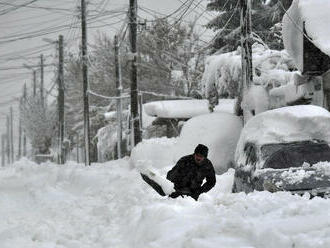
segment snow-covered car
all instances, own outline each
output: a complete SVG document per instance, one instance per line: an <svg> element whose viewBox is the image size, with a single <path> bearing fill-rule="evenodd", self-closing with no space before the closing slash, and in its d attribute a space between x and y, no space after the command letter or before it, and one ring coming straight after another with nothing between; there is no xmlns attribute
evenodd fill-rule
<svg viewBox="0 0 330 248"><path fill-rule="evenodd" d="M243 129L235 153L235 175L233 187L233 192L239 192L243 191L247 193L256 190L260 191L267 190L271 192L282 191L289 191L293 193L302 194L308 192L313 196L328 196L330 192L330 113L321 107L309 105L302 105L298 106L285 107L265 112L257 115L249 120Z"/></svg>

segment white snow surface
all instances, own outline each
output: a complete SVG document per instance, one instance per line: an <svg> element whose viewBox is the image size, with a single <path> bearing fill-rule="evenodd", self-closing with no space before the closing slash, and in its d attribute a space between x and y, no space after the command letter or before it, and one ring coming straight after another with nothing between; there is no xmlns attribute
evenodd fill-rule
<svg viewBox="0 0 330 248"><path fill-rule="evenodd" d="M150 116L160 117L165 118L189 118L200 115L209 113L208 104L208 100L169 100L167 101L157 101L151 102L144 104L146 114ZM220 99L218 104L215 108L215 112L223 112L234 113L234 107L235 99Z"/></svg>
<svg viewBox="0 0 330 248"><path fill-rule="evenodd" d="M241 135L237 145L235 156L235 160L244 159L243 152L244 146L247 142L251 142L260 145L272 143L279 143L317 139L330 142L330 113L324 108L312 105L298 105L296 106L285 107L267 111L257 115L249 120L246 124L241 133Z"/></svg>
<svg viewBox="0 0 330 248"><path fill-rule="evenodd" d="M178 198L174 199L158 196L141 178L136 169L131 169L126 159L88 166L71 162L61 166L50 163L38 165L23 158L11 166L0 168L0 248L106 248L110 247L127 248L171 247L176 248L216 248L220 247L241 248L246 247L289 248L330 248L330 216L329 211L330 201L316 197L311 200L284 192L273 193L261 192L231 194L230 190L233 182L234 169L230 169L227 173L217 177L217 184L209 193L202 194L198 202L190 198Z"/></svg>

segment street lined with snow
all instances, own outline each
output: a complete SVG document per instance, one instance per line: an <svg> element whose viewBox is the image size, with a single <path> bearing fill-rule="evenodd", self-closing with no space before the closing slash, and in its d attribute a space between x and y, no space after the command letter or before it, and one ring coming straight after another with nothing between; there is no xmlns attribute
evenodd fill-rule
<svg viewBox="0 0 330 248"><path fill-rule="evenodd" d="M142 180L137 170L133 167L128 158L102 164L94 164L89 167L71 162L61 166L50 163L39 165L27 160L23 159L11 166L0 169L0 243L2 248L56 247L60 248L111 247L125 248L168 247L208 248L213 247L296 247L330 247L330 201L316 197L309 201L308 196L301 197L282 192L277 193L261 192L231 194L234 170L230 169L227 173L217 177L217 184L211 191L201 196L198 202L190 198L179 198L173 199L160 196ZM172 165L157 170L163 176ZM159 143L167 143L163 137ZM176 143L170 140L169 146Z"/></svg>

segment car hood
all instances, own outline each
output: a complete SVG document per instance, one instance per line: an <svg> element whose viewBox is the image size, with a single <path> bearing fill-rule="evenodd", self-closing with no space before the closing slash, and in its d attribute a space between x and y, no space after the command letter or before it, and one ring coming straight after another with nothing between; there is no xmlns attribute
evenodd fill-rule
<svg viewBox="0 0 330 248"><path fill-rule="evenodd" d="M263 188L272 192L277 191L290 191L298 193L302 193L307 192L314 194L312 195L326 194L330 193L330 173L326 173L322 170L317 169L312 167L308 168L298 167L300 168L278 169L271 169L257 170L255 175L259 180L259 187L262 183Z"/></svg>

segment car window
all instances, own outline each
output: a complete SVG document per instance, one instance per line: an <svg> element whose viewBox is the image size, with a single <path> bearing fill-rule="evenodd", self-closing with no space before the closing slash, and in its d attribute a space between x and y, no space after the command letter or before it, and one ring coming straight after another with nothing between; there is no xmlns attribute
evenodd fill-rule
<svg viewBox="0 0 330 248"><path fill-rule="evenodd" d="M325 143L304 142L302 143L287 144L286 146L283 146L269 157L264 164L264 168L268 168L279 169L293 167L300 167L305 162L310 164L314 164L321 161L330 161L330 149L329 145Z"/></svg>
<svg viewBox="0 0 330 248"><path fill-rule="evenodd" d="M249 142L245 144L244 148L244 152L246 156L246 160L245 164L247 165L248 164L252 164L252 165L256 164L257 160L257 157L255 145L252 143Z"/></svg>

